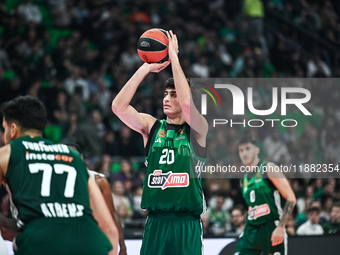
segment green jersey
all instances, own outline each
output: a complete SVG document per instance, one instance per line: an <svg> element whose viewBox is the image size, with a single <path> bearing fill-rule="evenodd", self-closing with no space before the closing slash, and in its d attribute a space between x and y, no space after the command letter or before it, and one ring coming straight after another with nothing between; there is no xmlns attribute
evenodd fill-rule
<svg viewBox="0 0 340 255"><path fill-rule="evenodd" d="M203 166L207 159L206 157L201 157L197 156L194 150L193 145L190 141L190 128L188 124L178 125L168 125L165 120L156 121L150 134L148 144L149 148L145 163L147 166L146 179L145 177L141 206L142 208L150 211L159 212L189 213L199 215L205 211L205 201L199 176L200 172L195 170ZM176 126L176 128L169 128L172 126Z"/></svg>
<svg viewBox="0 0 340 255"><path fill-rule="evenodd" d="M55 144L41 137L30 138L28 135L14 140L10 142L11 151L6 178L7 187L11 195L12 214L18 220L18 227L22 227L26 224L34 220L42 218L68 219L86 216L92 217L92 212L90 208L88 189L87 190L89 176L85 164L78 153L65 145Z"/></svg>
<svg viewBox="0 0 340 255"><path fill-rule="evenodd" d="M267 162L263 161L259 166L259 170L253 173L249 173L253 175L252 177L248 177L248 173L244 176L242 190L243 196L249 208L248 211L247 224L258 225L272 221L279 220L282 212L282 208L283 200L281 197L279 192L271 182L269 179L264 178L263 173L263 167Z"/></svg>

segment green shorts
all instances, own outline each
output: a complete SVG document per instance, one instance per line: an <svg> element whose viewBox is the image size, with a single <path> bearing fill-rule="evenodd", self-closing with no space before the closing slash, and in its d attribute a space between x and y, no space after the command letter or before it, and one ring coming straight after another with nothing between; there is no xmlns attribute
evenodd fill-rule
<svg viewBox="0 0 340 255"><path fill-rule="evenodd" d="M80 218L58 219L44 218L33 221L26 225L23 231L16 238L15 243L18 249L15 255L35 255L39 254L58 255L94 255L107 255L112 248L111 244L105 234L100 229L94 219L87 217L82 217Z"/></svg>
<svg viewBox="0 0 340 255"><path fill-rule="evenodd" d="M275 222L269 222L269 223L257 226L246 224L244 232L240 235L234 255L260 255L262 250L263 255L283 255L287 254L287 234L285 234L284 242L276 246L271 246L271 237L272 233L276 227Z"/></svg>
<svg viewBox="0 0 340 255"><path fill-rule="evenodd" d="M191 214L175 213L152 213L150 212L146 223L145 228L141 250L140 255L147 255L203 255L203 225L199 216L195 216Z"/></svg>

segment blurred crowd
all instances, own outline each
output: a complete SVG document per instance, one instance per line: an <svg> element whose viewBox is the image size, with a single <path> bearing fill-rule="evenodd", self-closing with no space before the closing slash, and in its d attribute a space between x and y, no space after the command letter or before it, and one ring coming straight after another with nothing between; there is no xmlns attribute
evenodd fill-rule
<svg viewBox="0 0 340 255"><path fill-rule="evenodd" d="M339 203L340 193L338 187L338 179L327 179L317 178L309 181L299 179L289 180L294 191L297 197L297 203L292 214L287 221L286 229L289 236L302 235L323 235L340 234L340 201ZM202 215L202 218L206 237L217 237L236 236L243 232L247 215L247 211L245 203L239 194L241 191L237 182L233 180L229 182L225 180L220 179L218 183L211 181L210 187L209 191L213 194L208 202L209 208L206 214ZM307 188L302 190L302 182Z"/></svg>
<svg viewBox="0 0 340 255"><path fill-rule="evenodd" d="M81 146L89 168L105 174L111 184L116 209L126 227L136 220L144 220L147 214L139 208L145 171L143 163L144 150L141 136L124 125L111 111L112 99L142 63L136 51L136 44L140 35L149 28L158 27L167 30L172 29L179 37L179 56L186 76L192 78L222 77L243 78L268 78L307 77L311 78L340 77L340 49L336 53L328 44L339 49L340 43L340 3L335 0L242 0L216 0L212 1L196 0L167 1L163 0L120 1L95 0L0 0L0 103L24 94L35 95L43 101L47 108L49 121L45 133L46 137L57 142L76 142ZM326 84L310 88L313 94L320 98L313 98L314 110L318 111L320 118L313 123L305 123L302 130L295 129L250 131L259 139L267 159L277 162L309 163L323 161L339 165L340 145L340 135L337 128L340 122L340 90ZM339 179L300 179L290 180L298 199L296 210L288 225L290 235L304 231L297 228L308 222L322 225L323 232L329 233L327 226L340 224L340 207L336 201L340 198ZM208 214L203 217L207 236L223 236L240 232L244 225L246 207L242 201L238 180L216 179L203 180L209 207ZM139 88L132 102L137 111L148 113L158 118L163 118L162 105L162 85L171 74L170 67L160 73L148 75ZM222 130L228 134L220 142L226 144L225 149L214 153L224 154L226 162L239 164L236 143L239 134L235 128ZM311 49L307 47L309 42L294 41L290 25L310 35L310 40L322 40L326 42ZM270 87L258 87L259 106L269 109L271 102ZM2 211L8 215L8 196L3 196ZM275 15L290 22L285 24L272 22Z"/></svg>

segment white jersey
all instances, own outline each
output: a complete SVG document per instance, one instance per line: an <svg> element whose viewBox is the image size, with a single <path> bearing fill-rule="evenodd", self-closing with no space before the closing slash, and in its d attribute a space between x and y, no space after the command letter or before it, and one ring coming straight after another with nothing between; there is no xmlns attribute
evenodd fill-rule
<svg viewBox="0 0 340 255"><path fill-rule="evenodd" d="M88 170L88 172L91 178L95 181L95 176L97 175L103 177L104 177L106 176L102 174L91 170Z"/></svg>
<svg viewBox="0 0 340 255"><path fill-rule="evenodd" d="M3 255L7 255L9 254L8 251L11 251L11 254L14 254L11 246L13 245L9 245L8 249L7 246L8 245L6 245L4 240L1 235L1 231L0 233L0 254Z"/></svg>

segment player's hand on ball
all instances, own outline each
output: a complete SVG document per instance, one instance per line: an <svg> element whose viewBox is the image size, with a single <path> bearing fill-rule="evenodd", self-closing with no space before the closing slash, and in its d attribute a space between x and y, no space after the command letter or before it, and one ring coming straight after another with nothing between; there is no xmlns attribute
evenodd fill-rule
<svg viewBox="0 0 340 255"><path fill-rule="evenodd" d="M284 233L285 235L284 230L285 230L284 227L279 226L277 227L276 227L272 234L271 238L272 246L274 246L278 245L282 243L284 239Z"/></svg>
<svg viewBox="0 0 340 255"><path fill-rule="evenodd" d="M173 34L172 30L168 31L167 30L167 35L169 42L168 50L169 60L171 60L177 57L178 51L179 53L178 47L178 43L177 36L174 34Z"/></svg>
<svg viewBox="0 0 340 255"><path fill-rule="evenodd" d="M150 63L152 64L144 63L143 65L147 66L149 68L149 72L153 72L158 73L165 68L170 64L170 61L166 61L162 63Z"/></svg>

